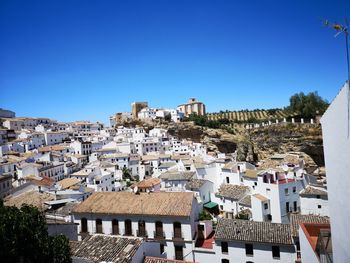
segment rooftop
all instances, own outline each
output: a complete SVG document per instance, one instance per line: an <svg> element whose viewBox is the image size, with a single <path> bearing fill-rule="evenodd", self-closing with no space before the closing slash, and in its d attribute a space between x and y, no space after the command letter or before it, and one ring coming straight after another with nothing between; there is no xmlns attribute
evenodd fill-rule
<svg viewBox="0 0 350 263"><path fill-rule="evenodd" d="M181 171L166 171L160 175L160 178L163 180L185 180L189 181L190 180L195 176L195 172Z"/></svg>
<svg viewBox="0 0 350 263"><path fill-rule="evenodd" d="M193 189L199 189L207 182L209 181L202 179L192 179L186 183L186 189L190 190Z"/></svg>
<svg viewBox="0 0 350 263"><path fill-rule="evenodd" d="M25 204L30 205L32 205L36 207L40 210L45 210L47 209L47 205L45 205L45 202L54 200L54 196L53 194L45 193L41 193L37 191L30 191L21 194L15 197L11 197L7 199L6 198L5 205L10 206L15 206L19 208L23 205Z"/></svg>
<svg viewBox="0 0 350 263"><path fill-rule="evenodd" d="M328 194L326 190L321 188L321 189L318 187L307 186L305 189L300 192L300 196L315 196L313 195L327 196Z"/></svg>
<svg viewBox="0 0 350 263"><path fill-rule="evenodd" d="M228 184L224 184L222 185L221 185L217 194L216 195L227 198L237 200L239 200L243 198L249 190L249 187L247 186L236 185Z"/></svg>
<svg viewBox="0 0 350 263"><path fill-rule="evenodd" d="M250 242L266 243L275 244L293 245L292 237L290 231L290 226L287 224L283 224L264 222L259 222L243 220L229 219L225 219L223 218L218 220L218 223L216 232L215 239L220 240Z"/></svg>
<svg viewBox="0 0 350 263"><path fill-rule="evenodd" d="M132 185L131 187L134 188L136 185L139 188L150 188L161 183L161 180L158 178L148 178L150 179L145 179Z"/></svg>
<svg viewBox="0 0 350 263"><path fill-rule="evenodd" d="M70 188L70 187L80 183L80 180L75 178L66 178L57 182L58 185L61 186L61 189L65 189Z"/></svg>
<svg viewBox="0 0 350 263"><path fill-rule="evenodd" d="M111 214L143 215L147 216L172 216L185 217L190 216L192 209L192 205L194 198L193 192L167 192L143 193L137 194L129 192L95 192L87 199L79 205L73 211L73 213L88 213Z"/></svg>
<svg viewBox="0 0 350 263"><path fill-rule="evenodd" d="M329 218L327 217L315 215L306 215L296 214L292 213L291 215L290 213L290 221L291 233L293 237L295 237L299 236L299 231L298 233L299 228L299 224L304 223L310 223L325 224L329 223Z"/></svg>
<svg viewBox="0 0 350 263"><path fill-rule="evenodd" d="M141 245L143 240L139 238L133 238L99 234L96 234L91 236L86 237L83 241L71 241L70 244L72 258L80 259L84 259L90 262L108 262L123 263L132 262L133 257Z"/></svg>

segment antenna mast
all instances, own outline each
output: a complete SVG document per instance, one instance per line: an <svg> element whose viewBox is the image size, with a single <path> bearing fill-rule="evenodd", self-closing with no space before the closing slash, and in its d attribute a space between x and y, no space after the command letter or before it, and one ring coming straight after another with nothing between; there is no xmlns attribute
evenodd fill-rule
<svg viewBox="0 0 350 263"><path fill-rule="evenodd" d="M349 39L348 41L349 35L349 27L348 22L345 18L345 25L340 24L336 23L332 23L327 20L325 20L323 21L324 25L337 31L337 32L334 37L336 37L342 33L346 34L345 35L346 50L347 64L347 68L348 74L347 78L348 90L348 130L347 134L349 139L350 133L350 71L349 52Z"/></svg>

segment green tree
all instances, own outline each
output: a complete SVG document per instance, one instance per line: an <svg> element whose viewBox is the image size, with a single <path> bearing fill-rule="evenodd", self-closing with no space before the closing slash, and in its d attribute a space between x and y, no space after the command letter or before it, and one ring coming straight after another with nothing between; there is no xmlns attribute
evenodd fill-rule
<svg viewBox="0 0 350 263"><path fill-rule="evenodd" d="M36 208L32 206L25 205L20 208L4 206L2 200L0 200L0 257L3 262L71 262L68 239L64 236L49 237L44 215Z"/></svg>
<svg viewBox="0 0 350 263"><path fill-rule="evenodd" d="M302 92L295 94L294 95L290 97L290 104L288 108L289 111L295 112L302 117L311 118L316 116L317 115L322 115L326 110L328 106L328 102L318 95L319 94L315 91L316 92L311 92L306 95Z"/></svg>
<svg viewBox="0 0 350 263"><path fill-rule="evenodd" d="M212 220L212 216L208 213L203 211L203 213L202 211L199 215L199 220Z"/></svg>

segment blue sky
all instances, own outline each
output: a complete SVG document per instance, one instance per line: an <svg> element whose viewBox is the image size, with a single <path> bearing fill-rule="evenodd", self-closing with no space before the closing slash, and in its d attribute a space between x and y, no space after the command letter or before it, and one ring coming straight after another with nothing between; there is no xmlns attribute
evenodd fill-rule
<svg viewBox="0 0 350 263"><path fill-rule="evenodd" d="M321 19L326 18L332 21L341 21L349 15L350 1L183 1L179 0L169 1L90 1L86 0L34 1L1 0L0 5L0 107L13 110L20 116L49 117L64 121L87 119L106 122L112 113L120 111L129 111L132 101L148 101L151 107L175 107L194 96L205 103L209 111L283 107L287 105L290 95L300 91L307 92L317 90L322 97L332 100L346 79L345 45L343 36L334 39L334 32L322 26Z"/></svg>

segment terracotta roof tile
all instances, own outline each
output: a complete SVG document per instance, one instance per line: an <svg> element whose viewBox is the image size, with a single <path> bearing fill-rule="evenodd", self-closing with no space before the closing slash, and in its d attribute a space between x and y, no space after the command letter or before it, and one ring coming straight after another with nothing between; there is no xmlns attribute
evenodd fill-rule
<svg viewBox="0 0 350 263"><path fill-rule="evenodd" d="M215 238L219 240L250 242L265 243L278 244L293 245L293 243L289 224L284 224L264 222L249 221L245 220L226 219L222 218L224 219L219 219L216 232Z"/></svg>
<svg viewBox="0 0 350 263"><path fill-rule="evenodd" d="M122 214L152 216L177 216L181 217L190 216L192 209L192 204L194 200L194 194L190 192L157 192L148 194L146 193L135 194L130 192L96 192L74 209L73 213L88 213L111 214Z"/></svg>

